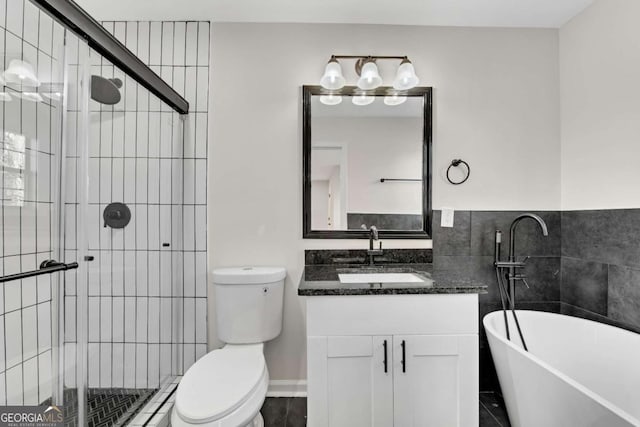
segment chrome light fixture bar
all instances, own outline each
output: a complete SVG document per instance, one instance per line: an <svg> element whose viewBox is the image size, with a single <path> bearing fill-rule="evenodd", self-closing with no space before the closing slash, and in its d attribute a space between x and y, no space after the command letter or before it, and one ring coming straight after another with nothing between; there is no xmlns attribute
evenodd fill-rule
<svg viewBox="0 0 640 427"><path fill-rule="evenodd" d="M339 59L356 59L355 70L359 77L357 85L361 90L372 90L382 86L382 79L379 73L376 62L379 60L401 60L400 64L393 82L394 89L399 90L407 90L416 87L419 83L419 79L416 74L413 65L407 56L384 56L362 55L332 55L325 68L325 72L320 81L321 86L326 89L333 90L341 89L346 84L346 80L343 75Z"/></svg>

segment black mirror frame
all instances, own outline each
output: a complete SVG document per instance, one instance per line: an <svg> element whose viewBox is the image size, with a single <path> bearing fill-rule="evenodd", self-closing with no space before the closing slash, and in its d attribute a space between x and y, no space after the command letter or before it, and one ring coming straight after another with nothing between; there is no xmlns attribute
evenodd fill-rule
<svg viewBox="0 0 640 427"><path fill-rule="evenodd" d="M311 230L311 144L312 140L311 133L311 95L323 95L331 92L319 86L303 85L302 90L303 114L302 132L303 152L303 238L308 239L369 239L369 232L364 230ZM422 175L423 203L423 230L379 230L379 238L392 239L431 239L432 204L431 200L432 188L432 170L431 166L432 152L432 87L417 87L401 93L410 96L423 96L424 111L423 116L423 171ZM386 95L391 88L387 87L381 87L368 93L379 95ZM358 90L358 87L348 86L341 89L340 93L351 94Z"/></svg>

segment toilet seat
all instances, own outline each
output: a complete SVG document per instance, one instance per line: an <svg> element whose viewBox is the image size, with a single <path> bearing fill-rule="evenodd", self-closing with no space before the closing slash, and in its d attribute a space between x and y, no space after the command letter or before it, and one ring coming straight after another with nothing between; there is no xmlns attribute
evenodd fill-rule
<svg viewBox="0 0 640 427"><path fill-rule="evenodd" d="M259 399L258 410L264 399L264 393L257 393L257 388L265 388L268 379L268 375L264 358L262 344L252 344L250 345L228 345L219 350L214 350L200 359L189 369L180 382L177 391L174 410L183 421L190 424L208 424L228 416L249 401Z"/></svg>

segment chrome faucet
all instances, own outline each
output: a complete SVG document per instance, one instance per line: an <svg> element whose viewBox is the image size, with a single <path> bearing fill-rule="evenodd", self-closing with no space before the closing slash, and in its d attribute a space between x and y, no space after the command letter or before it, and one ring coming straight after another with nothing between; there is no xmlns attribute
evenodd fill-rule
<svg viewBox="0 0 640 427"><path fill-rule="evenodd" d="M382 247L382 243L380 240L378 249L374 249L374 240L379 242L379 235L377 227L374 225L368 228L365 224L361 224L361 229L369 231L369 248L367 252L369 259L369 264L374 266L374 257L377 255L382 255L383 253Z"/></svg>
<svg viewBox="0 0 640 427"><path fill-rule="evenodd" d="M518 224L523 220L528 218L536 221L539 225L542 231L543 236L548 236L548 229L544 220L538 215L530 213L526 213L515 218L511 224L510 229L509 252L507 262L500 261L500 248L502 233L497 229L496 236L495 267L499 269L507 269L508 271L506 276L509 282L509 288L508 293L509 297L509 305L512 310L515 308L515 283L518 279L523 282L527 288L529 287L524 273L518 273L517 270L525 267L527 260L531 257L527 256L521 261L516 261L515 245L516 229Z"/></svg>

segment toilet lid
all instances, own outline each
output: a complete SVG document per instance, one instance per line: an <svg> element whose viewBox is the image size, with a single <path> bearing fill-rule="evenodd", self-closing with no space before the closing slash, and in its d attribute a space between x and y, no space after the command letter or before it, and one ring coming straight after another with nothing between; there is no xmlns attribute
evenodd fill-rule
<svg viewBox="0 0 640 427"><path fill-rule="evenodd" d="M222 349L213 351L204 356L189 368L179 384L176 397L175 406L180 416L187 422L200 423L211 421L225 416L240 406L257 386L266 368L262 343L253 345L227 345Z"/></svg>

